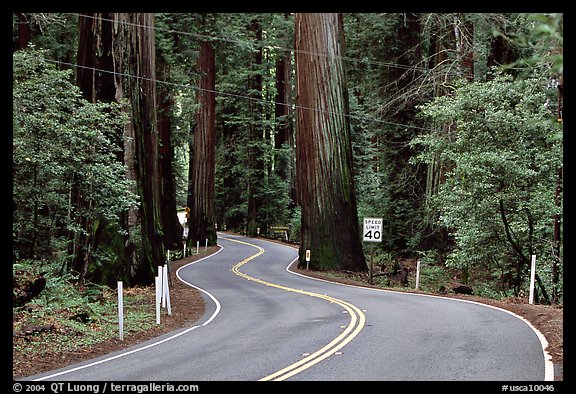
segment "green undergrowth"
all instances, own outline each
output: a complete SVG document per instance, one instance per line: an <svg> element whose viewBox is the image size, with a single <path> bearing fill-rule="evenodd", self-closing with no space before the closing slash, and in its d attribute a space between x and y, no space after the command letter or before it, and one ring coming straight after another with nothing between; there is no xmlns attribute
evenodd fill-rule
<svg viewBox="0 0 576 394"><path fill-rule="evenodd" d="M13 351L24 356L78 350L119 336L117 291L106 286L91 284L78 285L73 275L67 274L60 277L53 276L45 272L46 286L38 295L24 305L13 308ZM136 332L147 330L155 325L155 314L154 303L149 300L149 289L141 287L124 288L124 337ZM40 275L34 271L32 262L21 262L14 265L14 281L18 282L19 278Z"/></svg>
<svg viewBox="0 0 576 394"><path fill-rule="evenodd" d="M414 260L412 265L405 264L404 266L408 269L407 278L407 283L404 285L398 282L394 276L374 276L371 284L369 281L369 276L368 272L360 273L361 272L339 271L332 270L321 272L322 276L328 279L339 281L344 281L350 284L363 285L369 285L387 290L402 291L417 291L422 293L443 295L455 293L453 288L462 284L460 271L448 268L439 264L430 264L422 263L421 268L418 290L415 289L416 285L416 269ZM496 278L487 278L485 274L476 274L471 276L467 284L473 291L472 295L497 300L501 300L513 296L511 289L506 291L499 288ZM377 263L382 263L381 259L377 259Z"/></svg>

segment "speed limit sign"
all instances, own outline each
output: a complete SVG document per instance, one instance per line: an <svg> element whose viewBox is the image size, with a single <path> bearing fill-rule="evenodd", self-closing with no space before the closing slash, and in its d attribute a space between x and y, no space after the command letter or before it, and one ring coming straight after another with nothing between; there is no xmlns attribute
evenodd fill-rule
<svg viewBox="0 0 576 394"><path fill-rule="evenodd" d="M363 242L382 242L382 228L383 218L364 218L363 223L364 221L363 228Z"/></svg>

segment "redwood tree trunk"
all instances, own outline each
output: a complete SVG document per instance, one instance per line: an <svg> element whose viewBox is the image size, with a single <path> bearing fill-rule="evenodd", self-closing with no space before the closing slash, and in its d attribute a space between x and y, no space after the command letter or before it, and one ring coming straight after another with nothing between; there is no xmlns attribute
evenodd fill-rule
<svg viewBox="0 0 576 394"><path fill-rule="evenodd" d="M317 269L345 269L358 271L367 269L360 239L353 173L352 156L348 104L345 71L341 59L344 47L343 17L339 14L295 13L295 24L296 104L297 110L296 148L297 184L301 209L301 229L300 266L305 265L305 250L311 250L310 267Z"/></svg>
<svg viewBox="0 0 576 394"><path fill-rule="evenodd" d="M114 76L110 72L114 68L112 53L112 25L110 21L111 15L106 13L91 13L87 14L82 14L79 18L79 30L77 63L83 67L77 67L76 74L77 83L81 89L84 96L88 101L93 102L101 101L108 102L116 101L115 95ZM106 70L106 72L98 70Z"/></svg>
<svg viewBox="0 0 576 394"><path fill-rule="evenodd" d="M289 52L283 57L279 58L276 62L276 81L275 116L276 120L275 149L278 150L288 148L289 155L281 155L279 160L276 160L276 173L283 179L289 181L290 207L294 207L296 202L295 170L293 149L294 145L294 137L291 107L292 100L291 93L292 84L291 77L292 72L291 59L291 53Z"/></svg>
<svg viewBox="0 0 576 394"><path fill-rule="evenodd" d="M172 114L171 110L174 106L174 100L168 86L157 85L159 106L158 117L158 125L160 142L159 159L160 184L161 194L160 202L162 211L163 243L165 249L174 250L178 250L182 248L182 241L183 229L178 219L176 203L176 185L173 168L174 148L172 141ZM162 65L156 69L162 74L167 74L167 66L166 61L160 58L158 64ZM160 75L158 79L162 80L166 78L165 75Z"/></svg>
<svg viewBox="0 0 576 394"><path fill-rule="evenodd" d="M23 13L17 13L18 17L18 40L16 41L17 45L14 49L15 50L23 49L28 47L31 37L31 31L26 15Z"/></svg>
<svg viewBox="0 0 576 394"><path fill-rule="evenodd" d="M197 93L197 101L199 105L194 133L191 183L189 187L188 204L191 210L190 214L188 240L194 246L198 240L202 245L207 238L209 245L215 245L217 240L214 211L215 141L215 50L210 42L202 41L198 61L198 69L202 75L199 82L199 89Z"/></svg>
<svg viewBox="0 0 576 394"><path fill-rule="evenodd" d="M155 83L156 78L155 63L154 14L144 13L118 13L112 15L115 20L113 42L114 52L114 70L124 76L117 75L117 94L121 94L128 98L130 103L131 129L133 131L134 165L137 189L140 200L141 238L142 257L133 271L135 283L150 283L153 279L157 265L163 265L163 256L162 237L163 233L160 206L159 157L158 148L159 142L157 116L157 105Z"/></svg>

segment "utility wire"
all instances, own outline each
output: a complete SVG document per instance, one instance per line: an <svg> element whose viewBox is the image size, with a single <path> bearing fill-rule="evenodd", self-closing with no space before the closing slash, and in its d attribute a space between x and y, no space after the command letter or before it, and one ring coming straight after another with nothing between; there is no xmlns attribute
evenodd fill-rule
<svg viewBox="0 0 576 394"><path fill-rule="evenodd" d="M57 64L115 75L123 77L138 79L144 81L152 82L185 89L192 89L198 91L203 91L212 93L216 95L244 99L264 104L272 104L293 107L297 109L308 110L323 113L348 117L352 119L372 121L385 124L402 127L434 132L439 132L439 130L417 126L387 121L381 119L363 116L349 114L309 107L300 106L295 104L271 101L263 99L240 94L209 89L201 88L197 86L189 84L182 84L154 79L149 77L133 75L115 71L101 69L93 67L85 66L74 63L60 61L42 57L44 61Z"/></svg>
<svg viewBox="0 0 576 394"><path fill-rule="evenodd" d="M121 23L129 26L161 31L169 33L189 36L208 41L219 41L237 44L249 48L254 47L254 42L242 41L243 40L229 38L182 31L154 26L144 25L136 23L124 21L119 21L108 18L104 18L100 16L95 16L76 13L67 13L70 15L114 23ZM321 57L325 57L344 60L349 62L376 65L387 67L416 71L431 71L427 68L390 62L385 62L366 59L362 59L346 56L336 56L331 54L319 52L298 50L294 48L289 48L276 45L259 44L262 48L282 51L287 52ZM451 72L455 77L459 74L455 72Z"/></svg>

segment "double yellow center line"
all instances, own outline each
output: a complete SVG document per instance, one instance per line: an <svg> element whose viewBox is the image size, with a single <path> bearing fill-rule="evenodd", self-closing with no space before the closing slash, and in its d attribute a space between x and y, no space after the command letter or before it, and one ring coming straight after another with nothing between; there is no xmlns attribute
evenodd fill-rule
<svg viewBox="0 0 576 394"><path fill-rule="evenodd" d="M343 332L326 345L320 349L297 362L290 365L259 380L262 381L279 381L284 380L301 372L309 368L337 352L356 337L363 328L366 320L363 312L355 306L339 299L322 294L312 292L299 289L292 288L269 282L251 276L239 270L245 264L263 254L265 250L258 246L247 242L226 238L227 240L250 246L259 249L257 253L245 259L233 266L231 270L237 275L251 281L283 290L322 299L341 306L350 317L350 322L345 328Z"/></svg>

